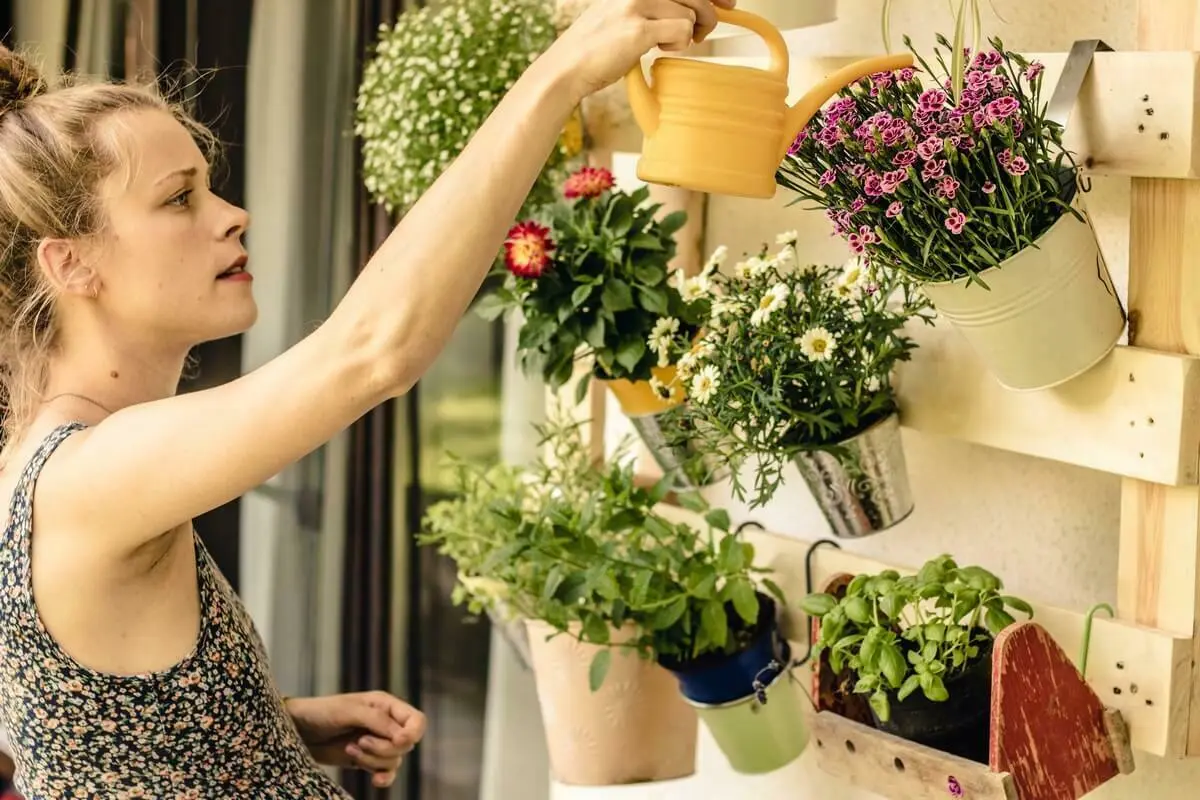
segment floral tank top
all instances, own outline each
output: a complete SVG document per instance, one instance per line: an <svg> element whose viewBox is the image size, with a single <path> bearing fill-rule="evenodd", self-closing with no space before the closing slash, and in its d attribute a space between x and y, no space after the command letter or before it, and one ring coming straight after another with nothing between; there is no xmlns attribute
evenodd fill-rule
<svg viewBox="0 0 1200 800"><path fill-rule="evenodd" d="M187 800L239 798L298 798L320 800L350 797L322 772L301 741L269 672L264 646L246 610L197 537L193 533L201 609L200 632L192 652L174 666L161 672L124 676L105 674L86 668L67 655L44 627L33 599L31 576L31 499L39 471L60 443L84 424L72 423L59 427L46 438L21 475L12 498L9 521L0 550L0 717L10 738L16 770L16 786L28 800L61 800L68 798Z"/></svg>

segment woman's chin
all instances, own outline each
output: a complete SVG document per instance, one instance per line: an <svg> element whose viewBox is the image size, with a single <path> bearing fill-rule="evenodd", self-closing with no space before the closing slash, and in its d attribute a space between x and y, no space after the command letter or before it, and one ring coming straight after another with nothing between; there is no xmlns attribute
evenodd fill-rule
<svg viewBox="0 0 1200 800"><path fill-rule="evenodd" d="M241 304L235 309L229 308L222 318L215 323L203 341L212 341L231 337L243 334L252 328L258 317L258 306L251 297L245 304Z"/></svg>

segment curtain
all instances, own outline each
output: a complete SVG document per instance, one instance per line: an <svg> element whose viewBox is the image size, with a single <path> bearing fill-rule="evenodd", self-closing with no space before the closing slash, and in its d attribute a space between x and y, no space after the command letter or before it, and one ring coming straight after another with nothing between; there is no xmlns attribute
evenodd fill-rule
<svg viewBox="0 0 1200 800"><path fill-rule="evenodd" d="M255 289L260 309L259 321L242 339L243 370L250 372L297 342L328 314L348 284L354 257L352 170L353 59L356 34L354 0L257 0L253 12L248 77L246 204L253 220L246 240L252 263L257 264ZM309 694L336 691L339 687L338 643L342 579L340 569L346 519L343 514L346 436L338 438L246 495L241 505L243 598L270 651L277 681L286 694Z"/></svg>
<svg viewBox="0 0 1200 800"><path fill-rule="evenodd" d="M391 686L394 669L394 548L395 509L394 446L396 435L396 404L391 401L371 411L353 425L349 433L346 518L342 595L341 675L343 691L362 691ZM353 186L355 194L354 264L359 270L390 232L394 224L382 208L372 203L363 186L360 160L356 150ZM355 87L361 76L363 64L380 25L394 20L401 9L399 0L356 0ZM368 774L346 770L341 785L356 798L385 797L389 792L372 788Z"/></svg>

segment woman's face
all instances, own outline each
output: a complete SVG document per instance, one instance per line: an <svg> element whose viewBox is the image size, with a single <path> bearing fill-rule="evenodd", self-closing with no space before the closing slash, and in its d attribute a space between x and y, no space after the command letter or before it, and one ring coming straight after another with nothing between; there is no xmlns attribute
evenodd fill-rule
<svg viewBox="0 0 1200 800"><path fill-rule="evenodd" d="M173 347L184 347L241 333L251 326L258 315L249 271L242 271L246 255L241 239L249 222L247 212L220 199L209 189L207 161L188 130L168 113L155 110L140 110L117 114L103 124L118 126L114 131L129 161L101 183L100 191L107 224L90 259L98 281L96 304L104 324L112 326L120 337Z"/></svg>

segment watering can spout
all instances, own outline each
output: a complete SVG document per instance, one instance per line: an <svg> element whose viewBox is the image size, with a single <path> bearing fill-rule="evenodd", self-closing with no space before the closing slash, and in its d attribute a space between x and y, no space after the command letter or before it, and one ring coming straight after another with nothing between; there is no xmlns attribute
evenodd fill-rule
<svg viewBox="0 0 1200 800"><path fill-rule="evenodd" d="M787 155L795 139L826 102L844 88L871 74L899 70L913 65L913 56L908 54L889 56L879 56L854 62L828 76L805 94L786 112L784 126L784 138L779 156L781 160Z"/></svg>
<svg viewBox="0 0 1200 800"><path fill-rule="evenodd" d="M643 71L642 65L638 63L627 73L625 82L630 106L636 123L644 136L649 137L654 135L658 128L660 108L658 100L650 86Z"/></svg>

